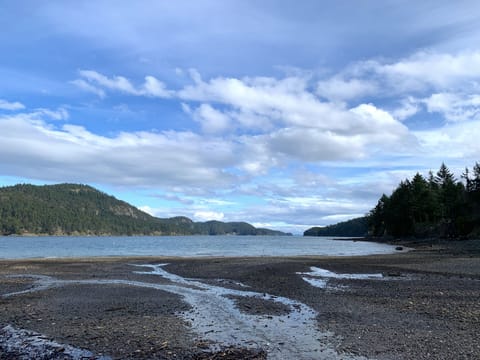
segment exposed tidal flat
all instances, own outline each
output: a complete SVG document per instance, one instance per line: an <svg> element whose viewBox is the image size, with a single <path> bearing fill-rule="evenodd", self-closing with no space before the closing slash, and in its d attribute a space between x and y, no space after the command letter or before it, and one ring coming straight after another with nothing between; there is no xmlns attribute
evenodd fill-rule
<svg viewBox="0 0 480 360"><path fill-rule="evenodd" d="M480 357L480 241L468 241L422 246L413 251L363 256L339 256L175 257L145 257L141 256L56 259L5 259L0 261L0 358L33 358L48 354L50 358L79 358L86 355L91 357L143 359L333 359L473 359Z"/></svg>

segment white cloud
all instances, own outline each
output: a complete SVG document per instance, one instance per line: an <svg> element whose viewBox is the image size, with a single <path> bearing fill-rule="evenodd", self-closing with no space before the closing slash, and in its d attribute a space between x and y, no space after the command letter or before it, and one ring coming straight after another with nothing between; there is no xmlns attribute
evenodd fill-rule
<svg viewBox="0 0 480 360"><path fill-rule="evenodd" d="M157 216L155 215L156 211L155 209L147 205L143 205L145 206L138 206L138 209L152 216Z"/></svg>
<svg viewBox="0 0 480 360"><path fill-rule="evenodd" d="M393 117L401 121L402 121L418 113L421 109L419 105L419 101L410 96L400 102L400 106L392 110L391 113Z"/></svg>
<svg viewBox="0 0 480 360"><path fill-rule="evenodd" d="M214 220L220 221L224 220L225 215L221 212L209 211L196 211L193 216L195 221L201 221L199 222Z"/></svg>
<svg viewBox="0 0 480 360"><path fill-rule="evenodd" d="M126 78L122 76L115 76L111 78L92 70L80 70L79 73L82 79L77 79L71 82L75 85L84 90L95 93L101 97L105 96L105 89L122 92L128 94L138 96L142 96L164 98L168 98L173 94L166 88L165 84L158 80L152 76L146 76L143 84L138 87L136 87Z"/></svg>
<svg viewBox="0 0 480 360"><path fill-rule="evenodd" d="M275 128L273 122L267 115L255 113L247 110L242 111L233 111L229 113L230 117L237 122L239 127L248 129L251 132L257 132L262 133L271 131Z"/></svg>
<svg viewBox="0 0 480 360"><path fill-rule="evenodd" d="M455 54L419 51L408 57L394 61L380 60L371 60L356 62L331 79L321 83L328 95L329 85L333 88L332 92L338 91L341 96L342 90L347 95L343 98L347 99L350 92L354 95L358 92L359 94L376 95L382 97L395 96L399 94L410 95L432 91L443 91L447 89L455 89L463 91L478 87L480 80L480 50L459 52ZM362 90L362 86L367 87Z"/></svg>
<svg viewBox="0 0 480 360"><path fill-rule="evenodd" d="M266 162L286 156L309 161L351 160L368 157L378 151L411 153L412 147L416 147L414 136L397 120L404 120L422 110L419 104L425 104L428 111L441 113L449 121L475 118L477 111L478 96L466 95L461 99L454 93L440 97L440 92L422 100L405 94L400 106L389 113L372 104L362 104L350 109L347 104L321 101L310 89L309 77L291 76L281 79L266 77L229 78L219 77L204 81L196 70L190 69L190 73L193 83L175 91L169 91L164 84L152 77L147 76L144 84L136 88L123 76L109 78L94 71L81 71L82 77L104 88L140 96L174 97L187 102L202 102L197 108L186 103L182 104L183 109L201 124L203 132L211 135L226 134L235 129L239 134L255 132L255 137L248 137L244 143L252 145L251 139L259 141L263 151L269 151L268 155L244 163L244 168L253 173L266 166ZM402 91L424 89L434 86L454 85L467 79L473 81L480 76L480 53L472 52L450 55L421 52L400 61L389 63L382 63L378 61L367 61L355 64L343 73L318 83L317 92L326 98L346 100L374 93L384 86L387 92L397 86ZM464 71L466 65L473 67L473 71Z"/></svg>
<svg viewBox="0 0 480 360"><path fill-rule="evenodd" d="M95 83L100 86L104 87L108 89L120 91L131 94L136 94L137 92L129 80L122 76L114 76L113 78L109 78L95 71L89 70L80 70L79 72L80 76L90 82Z"/></svg>
<svg viewBox="0 0 480 360"><path fill-rule="evenodd" d="M197 77L194 85L190 85L178 91L178 96L183 100L221 103L230 106L245 115L252 114L265 117L274 122L309 126L319 122L318 115L326 116L333 108L325 103L319 102L314 95L306 90L306 80L299 78L287 78L278 80L274 78L267 78L263 77L239 79L233 78L213 78L207 83Z"/></svg>
<svg viewBox="0 0 480 360"><path fill-rule="evenodd" d="M220 199L210 198L202 198L200 201L201 204L213 205L220 206L229 206L237 204L234 202Z"/></svg>
<svg viewBox="0 0 480 360"><path fill-rule="evenodd" d="M273 156L281 154L303 161L312 162L346 160L358 160L367 158L375 152L381 152L385 154L398 153L408 154L415 150L417 145L414 137L409 132L407 127L397 121L388 113L370 104L363 104L342 113L339 121L343 120L343 124L335 124L329 129L310 127L285 127L269 134L256 138L261 141Z"/></svg>
<svg viewBox="0 0 480 360"><path fill-rule="evenodd" d="M350 160L362 158L366 155L366 150L363 146L362 139L357 139L353 136L346 136L310 128L285 128L272 133L268 138L269 149L274 153L281 153L295 158L313 162L320 161Z"/></svg>
<svg viewBox="0 0 480 360"><path fill-rule="evenodd" d="M62 108L58 108L57 110L53 110L41 108L37 109L32 113L30 115L32 118L37 117L47 118L55 120L67 120L69 117L69 113L66 109Z"/></svg>
<svg viewBox="0 0 480 360"><path fill-rule="evenodd" d="M276 154L271 151L268 146L268 136L261 135L257 136L249 136L245 135L236 140L245 146L242 147L242 162L239 166L239 169L250 176L259 176L267 173L272 168L278 166L280 162Z"/></svg>
<svg viewBox="0 0 480 360"><path fill-rule="evenodd" d="M93 93L100 97L100 98L104 98L106 95L105 91L102 89L89 83L83 79L77 79L70 82L70 83L87 92Z"/></svg>
<svg viewBox="0 0 480 360"><path fill-rule="evenodd" d="M340 77L334 77L327 80L319 81L317 85L316 93L320 96L330 100L336 101L349 100L363 97L374 94L378 91L378 86L372 81L353 78L347 80Z"/></svg>
<svg viewBox="0 0 480 360"><path fill-rule="evenodd" d="M452 123L440 128L414 132L419 141L423 151L422 158L431 164L439 164L444 161L449 165L463 168L466 166L472 165L479 159L480 153L480 143L478 140L480 137L480 120Z"/></svg>
<svg viewBox="0 0 480 360"><path fill-rule="evenodd" d="M480 51L468 51L454 54L423 52L419 52L408 58L389 64L371 63L372 67L378 74L386 76L399 85L405 88L417 89L427 85L433 86L439 88L443 88L457 85L465 81L480 80Z"/></svg>
<svg viewBox="0 0 480 360"><path fill-rule="evenodd" d="M54 181L74 181L121 184L122 185L176 187L209 189L223 188L235 180L225 169L236 166L242 159L234 144L214 139L207 139L190 132L178 132L168 131L159 133L151 132L120 133L112 138L94 134L82 127L66 124L59 128L50 125L30 114L19 115L0 118L0 161L3 173Z"/></svg>
<svg viewBox="0 0 480 360"><path fill-rule="evenodd" d="M408 57L395 60L367 60L354 63L329 78L321 80L317 83L316 93L321 97L334 101L344 101L349 102L358 99L367 98L371 101L380 101L384 99L403 98L400 107L392 110L392 115L399 120L403 120L421 111L420 103L426 103L424 99L436 94L447 94L464 98L470 97L470 102L474 101L480 88L480 50L474 50L454 53L446 53L419 51ZM441 114L448 116L447 120L454 122L471 115L467 112L465 116L452 112L448 113L442 109ZM430 103L430 111L436 111L434 101L439 100L445 101L448 99L439 99L431 98Z"/></svg>
<svg viewBox="0 0 480 360"><path fill-rule="evenodd" d="M193 115L194 119L198 121L201 125L204 132L210 134L222 133L223 132L231 127L231 119L225 114L215 109L209 104L201 104L198 108L193 111Z"/></svg>
<svg viewBox="0 0 480 360"><path fill-rule="evenodd" d="M368 156L372 150L376 151L380 148L387 150L392 149L392 145L398 145L395 149L411 147L415 142L408 129L386 112L370 104L362 104L350 110L342 104L323 102L309 91L306 79L292 77L278 80L273 78L215 78L206 82L194 71L194 84L185 87L176 93L182 100L199 101L218 103L230 110L231 118L237 121L237 126L247 133L252 131L248 119L251 123L260 118L262 125L255 128L259 133L247 139L246 143L258 143L252 148L258 148L250 158L255 159L245 164L245 169L252 173L266 167L274 159L285 156L307 161L331 161L341 159L353 160ZM213 132L226 129L227 120L225 113L217 110L211 105L204 102L197 111L192 112L189 106L184 105L184 109L198 119L203 119L207 131ZM215 125L221 124L220 129Z"/></svg>
<svg viewBox="0 0 480 360"><path fill-rule="evenodd" d="M146 76L145 78L145 82L139 92L144 95L162 98L167 98L171 96L171 92L166 88L165 84L156 79L155 77L151 76Z"/></svg>
<svg viewBox="0 0 480 360"><path fill-rule="evenodd" d="M5 100L1 99L0 100L0 110L7 110L11 111L20 110L24 109L25 107L22 103L18 102L9 102Z"/></svg>
<svg viewBox="0 0 480 360"><path fill-rule="evenodd" d="M422 101L426 104L428 112L434 112L442 114L447 121L457 122L458 121L463 121L479 119L480 111L480 95L477 94L473 95L468 95L453 93L436 93L427 98Z"/></svg>
<svg viewBox="0 0 480 360"><path fill-rule="evenodd" d="M311 226L331 224L335 222L330 218L337 215L343 219L351 218L363 215L371 209L370 203L360 202L356 199L327 199L319 195L317 196L290 197L279 199L269 199L268 204L257 204L235 214L233 219L229 217L229 221L243 220L252 223L270 223L273 218L276 223L290 224L289 228L293 229L297 225L304 226L303 230ZM298 228L295 232L299 233Z"/></svg>

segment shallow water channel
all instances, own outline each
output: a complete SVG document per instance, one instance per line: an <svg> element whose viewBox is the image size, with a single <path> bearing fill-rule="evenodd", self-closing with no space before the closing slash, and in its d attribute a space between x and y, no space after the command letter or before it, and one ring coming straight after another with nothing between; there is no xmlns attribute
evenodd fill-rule
<svg viewBox="0 0 480 360"><path fill-rule="evenodd" d="M208 342L212 350L231 345L256 349L260 348L266 351L269 359L359 359L359 357L337 354L332 343L334 334L319 332L317 324L317 312L305 304L288 298L250 291L246 285L236 284L241 290L208 284L196 279L185 278L165 270L165 264L153 264L149 265L134 265L144 270L134 271L138 274L155 275L170 281L162 284L138 281L97 279L93 280L63 280L41 275L17 275L34 279L33 288L3 295L4 297L17 296L28 293L75 284L117 284L156 289L170 292L181 296L192 308L186 312L179 312L177 315L190 324L193 331L200 338ZM274 314L251 314L240 310L236 303L237 298L254 298L271 303L284 310ZM331 272L325 275L333 276Z"/></svg>

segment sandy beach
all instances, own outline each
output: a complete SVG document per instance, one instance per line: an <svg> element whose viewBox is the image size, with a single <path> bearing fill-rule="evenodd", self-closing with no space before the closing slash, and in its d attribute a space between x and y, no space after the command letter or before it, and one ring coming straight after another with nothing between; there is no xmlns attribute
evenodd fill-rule
<svg viewBox="0 0 480 360"><path fill-rule="evenodd" d="M136 359L268 359L296 358L303 359L480 359L480 241L469 241L460 243L442 243L432 246L419 246L413 251L396 254L358 257L226 258L115 258L8 260L0 261L0 358L80 358L87 355L91 358Z"/></svg>

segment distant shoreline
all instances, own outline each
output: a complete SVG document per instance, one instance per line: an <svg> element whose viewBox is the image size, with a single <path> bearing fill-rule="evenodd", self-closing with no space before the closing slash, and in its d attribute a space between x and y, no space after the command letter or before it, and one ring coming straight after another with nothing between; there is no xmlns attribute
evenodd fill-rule
<svg viewBox="0 0 480 360"><path fill-rule="evenodd" d="M43 234L28 233L24 234L0 234L0 238L5 237L186 237L193 236L216 237L226 236L255 237L284 236L287 237L302 237L302 235L284 234L286 235L279 234L275 235L267 234L170 234L166 235L150 234Z"/></svg>

